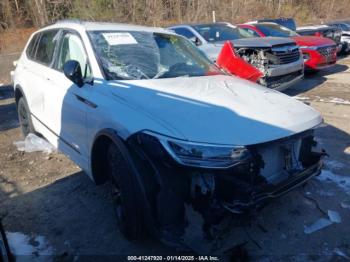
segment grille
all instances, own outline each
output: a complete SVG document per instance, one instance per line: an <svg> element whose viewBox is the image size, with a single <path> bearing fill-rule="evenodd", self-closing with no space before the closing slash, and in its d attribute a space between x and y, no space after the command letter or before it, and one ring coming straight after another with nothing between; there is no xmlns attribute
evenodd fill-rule
<svg viewBox="0 0 350 262"><path fill-rule="evenodd" d="M326 57L329 57L334 55L337 51L337 47L335 46L328 46L324 47L321 47L316 50L322 55Z"/></svg>
<svg viewBox="0 0 350 262"><path fill-rule="evenodd" d="M274 57L270 61L274 64L287 64L295 62L299 60L301 55L297 46L287 46L283 47L273 48L271 52Z"/></svg>

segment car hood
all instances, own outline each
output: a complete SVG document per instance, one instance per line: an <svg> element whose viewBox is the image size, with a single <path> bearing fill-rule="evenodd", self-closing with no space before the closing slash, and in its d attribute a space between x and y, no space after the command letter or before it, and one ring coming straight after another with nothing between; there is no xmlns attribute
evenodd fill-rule
<svg viewBox="0 0 350 262"><path fill-rule="evenodd" d="M235 47L239 48L243 47L254 48L270 48L276 45L291 44L295 44L295 41L291 39L278 37L263 37L265 38L259 37L255 37L257 38L244 38L240 39L232 40L231 41ZM218 47L222 47L224 43L225 42L221 42L213 44Z"/></svg>
<svg viewBox="0 0 350 262"><path fill-rule="evenodd" d="M322 122L320 114L312 108L288 96L276 91L271 90L245 80L230 76L218 75L220 76L190 77L181 77L169 79L116 81L111 85L112 96L122 100L140 111L168 125L169 129L174 130L174 134L165 134L173 137L175 133L183 136L178 138L196 142L236 145L250 145L274 140L292 135L314 127Z"/></svg>
<svg viewBox="0 0 350 262"><path fill-rule="evenodd" d="M335 45L335 42L332 40L328 38L312 36L294 36L296 37L292 37L296 42L299 46L318 46L331 45Z"/></svg>
<svg viewBox="0 0 350 262"><path fill-rule="evenodd" d="M235 40L232 41L235 47L248 47L252 48L255 47L259 47L270 48L276 45L291 44L295 44L295 41L291 39L287 38L275 37L258 37L256 38L247 38Z"/></svg>

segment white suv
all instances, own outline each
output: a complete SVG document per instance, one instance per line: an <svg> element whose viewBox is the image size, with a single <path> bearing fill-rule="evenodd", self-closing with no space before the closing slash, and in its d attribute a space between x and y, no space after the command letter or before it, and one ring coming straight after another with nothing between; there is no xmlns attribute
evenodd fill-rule
<svg viewBox="0 0 350 262"><path fill-rule="evenodd" d="M227 75L206 58L189 40L164 29L117 24L65 21L43 28L32 35L16 67L13 78L18 113L24 135L33 132L39 133L76 163L98 184L111 180L113 201L121 231L127 238L137 238L147 231L155 234L165 241L180 241L185 230L189 206L203 216L205 232L211 232L210 227L229 215L239 213L262 206L267 200L277 197L306 181L320 172L323 152L317 149L312 130L323 121L320 114L312 108L288 96L239 78Z"/></svg>

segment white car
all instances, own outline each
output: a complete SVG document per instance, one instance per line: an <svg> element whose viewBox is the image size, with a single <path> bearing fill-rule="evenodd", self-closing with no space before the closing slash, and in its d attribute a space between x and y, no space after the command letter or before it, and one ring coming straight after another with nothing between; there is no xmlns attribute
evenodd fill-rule
<svg viewBox="0 0 350 262"><path fill-rule="evenodd" d="M321 172L323 152L317 149L312 130L322 122L320 114L312 108L288 96L242 79L227 75L213 64L187 39L164 29L118 24L62 21L39 30L32 35L19 60L13 76L16 103L23 134L38 132L81 167L96 184L111 181L113 201L121 231L128 238L139 238L146 230L156 235L166 242L180 240L186 226L188 206L202 215L206 230L226 216L260 207L268 200L280 196Z"/></svg>

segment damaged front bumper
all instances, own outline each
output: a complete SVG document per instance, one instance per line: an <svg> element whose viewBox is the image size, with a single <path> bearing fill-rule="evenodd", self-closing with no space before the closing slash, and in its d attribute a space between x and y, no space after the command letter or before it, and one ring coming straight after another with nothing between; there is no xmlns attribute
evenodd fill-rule
<svg viewBox="0 0 350 262"><path fill-rule="evenodd" d="M308 168L299 173L294 174L294 175L285 181L277 185L273 186L265 191L257 193L252 195L250 201L246 202L234 201L230 203L225 203L227 202L222 203L223 207L232 213L240 213L263 206L264 204L273 199L280 197L294 189L304 184L313 177L319 175L321 171L323 163L321 159L319 162Z"/></svg>
<svg viewBox="0 0 350 262"><path fill-rule="evenodd" d="M300 81L304 76L304 63L302 58L298 59L300 60L288 64L282 65L270 65L264 73L264 77L260 79L260 83L265 86L276 90L281 91L286 89Z"/></svg>
<svg viewBox="0 0 350 262"><path fill-rule="evenodd" d="M139 133L129 138L128 143L130 149L133 153L142 177L142 182L148 203L150 215L154 220L154 227L163 229L176 228L175 232L183 232L187 222L185 214L186 207L191 206L197 212L201 214L204 222L203 229L208 229L213 225L218 225L227 215L247 213L263 206L270 200L278 197L301 185L321 172L324 151L319 149L313 135L313 130L309 130L302 133L274 141L245 147L251 152L250 158L242 158L242 161L224 168L209 168L186 166L176 161L162 144L157 137L143 133Z"/></svg>

